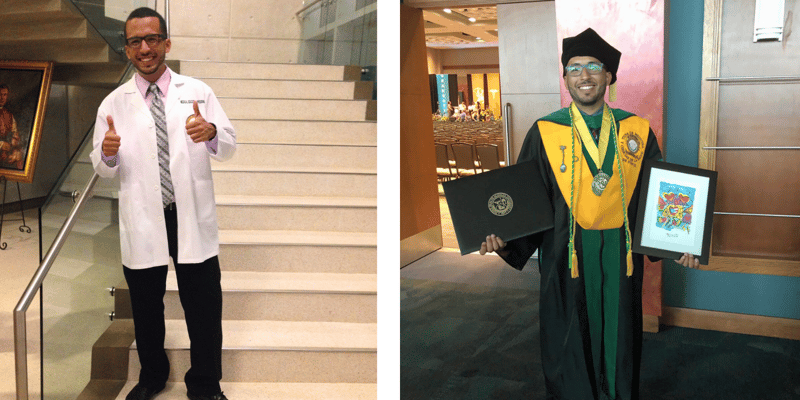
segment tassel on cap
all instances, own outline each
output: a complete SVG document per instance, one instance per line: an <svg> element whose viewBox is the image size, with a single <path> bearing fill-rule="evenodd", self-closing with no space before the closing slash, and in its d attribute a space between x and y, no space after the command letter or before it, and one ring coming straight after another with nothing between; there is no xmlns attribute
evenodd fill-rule
<svg viewBox="0 0 800 400"><path fill-rule="evenodd" d="M615 102L617 97L616 82L609 86L609 101L611 102Z"/></svg>

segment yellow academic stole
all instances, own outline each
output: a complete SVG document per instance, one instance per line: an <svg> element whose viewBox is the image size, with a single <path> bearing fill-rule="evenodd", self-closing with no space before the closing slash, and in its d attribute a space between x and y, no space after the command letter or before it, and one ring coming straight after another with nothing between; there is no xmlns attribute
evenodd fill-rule
<svg viewBox="0 0 800 400"><path fill-rule="evenodd" d="M619 212L622 205L622 190L617 166L620 160L625 184L625 204L630 204L634 189L639 176L649 132L649 121L636 116L631 116L619 121L619 131L616 137L618 150L613 163L613 173L607 185L600 196L596 195L592 189L593 176L583 154L580 134L570 126L542 120L537 123L547 156L555 175L558 186L567 202L571 197L572 164L569 159L573 154L576 158L574 180L574 205L571 211L577 223L585 229L600 230L619 228L624 224L623 214ZM601 169L603 160L600 159L596 166Z"/></svg>

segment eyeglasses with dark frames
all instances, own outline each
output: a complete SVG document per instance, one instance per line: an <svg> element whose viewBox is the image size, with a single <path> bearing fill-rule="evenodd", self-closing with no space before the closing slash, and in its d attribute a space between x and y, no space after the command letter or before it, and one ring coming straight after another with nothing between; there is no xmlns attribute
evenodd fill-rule
<svg viewBox="0 0 800 400"><path fill-rule="evenodd" d="M162 34L152 34L141 37L131 37L126 39L127 46L128 46L134 49L137 49L141 47L143 41L146 42L149 47L152 47L157 45L163 40L167 38L167 36Z"/></svg>
<svg viewBox="0 0 800 400"><path fill-rule="evenodd" d="M601 73L605 64L600 63L590 62L585 65L579 64L572 64L565 67L565 71L567 75L575 77L581 75L584 68L592 75L597 75Z"/></svg>

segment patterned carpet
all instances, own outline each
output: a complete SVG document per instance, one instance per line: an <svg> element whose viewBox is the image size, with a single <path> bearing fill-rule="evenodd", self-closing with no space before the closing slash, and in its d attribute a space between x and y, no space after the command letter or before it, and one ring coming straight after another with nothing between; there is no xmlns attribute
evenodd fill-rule
<svg viewBox="0 0 800 400"><path fill-rule="evenodd" d="M432 254L401 270L401 399L545 399L539 348L538 303L538 272L531 265L521 272L506 266L497 256L461 255L454 251L444 250ZM640 398L649 400L686 399L800 399L800 342L796 341L673 327L662 327L662 332L644 335Z"/></svg>

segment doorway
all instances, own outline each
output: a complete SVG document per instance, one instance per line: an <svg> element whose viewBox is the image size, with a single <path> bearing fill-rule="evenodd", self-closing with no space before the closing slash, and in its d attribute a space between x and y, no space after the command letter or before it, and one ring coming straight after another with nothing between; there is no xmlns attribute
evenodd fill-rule
<svg viewBox="0 0 800 400"><path fill-rule="evenodd" d="M431 86L431 111L434 121L434 144L437 148L437 172L443 248L458 248L441 182L491 170L490 163L481 160L477 146L487 145L496 147L499 168L513 163L527 131L536 119L560 107L560 91L558 79L552 79L553 74L540 72L557 70L559 63L555 50L557 46L554 1L541 2L502 4L478 7L453 5L448 8L423 9L426 37L428 68ZM458 153L472 154L472 159L467 161L458 160ZM445 151L447 155L446 165L441 154ZM468 152L461 145L473 146ZM448 101L453 105L453 111L447 108ZM475 119L475 108L481 108ZM531 36L532 25L537 33ZM456 146L462 147L462 151L455 150Z"/></svg>

